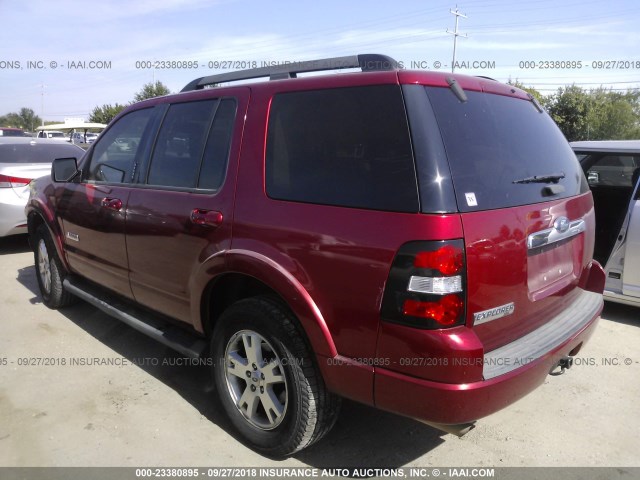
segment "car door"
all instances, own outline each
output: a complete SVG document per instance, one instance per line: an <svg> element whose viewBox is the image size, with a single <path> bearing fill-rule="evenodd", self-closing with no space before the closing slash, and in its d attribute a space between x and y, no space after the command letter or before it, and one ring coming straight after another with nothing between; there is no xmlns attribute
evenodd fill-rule
<svg viewBox="0 0 640 480"><path fill-rule="evenodd" d="M68 262L72 271L106 288L126 297L132 298L129 282L125 235L126 209L136 166L145 154L145 143L154 113L153 107L127 113L110 127L92 149L83 164L81 181L66 183L59 194L57 211L61 219ZM119 138L131 139L126 149L120 147Z"/></svg>
<svg viewBox="0 0 640 480"><path fill-rule="evenodd" d="M635 191L629 207L630 214L626 231L626 235L621 235L625 243L624 266L622 277L623 287L623 294L635 297L640 297L640 191L638 182L636 182Z"/></svg>
<svg viewBox="0 0 640 480"><path fill-rule="evenodd" d="M248 88L240 87L220 98L210 97L193 101L184 101L165 106L165 112L149 162L140 172L139 188L131 192L127 206L127 247L132 292L137 302L185 322L190 322L190 279L203 260L230 247L236 167L245 112L249 96Z"/></svg>

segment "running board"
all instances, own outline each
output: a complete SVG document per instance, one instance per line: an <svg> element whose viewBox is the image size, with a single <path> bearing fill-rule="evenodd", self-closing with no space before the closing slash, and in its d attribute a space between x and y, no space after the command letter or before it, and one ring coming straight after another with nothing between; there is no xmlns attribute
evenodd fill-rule
<svg viewBox="0 0 640 480"><path fill-rule="evenodd" d="M110 316L115 318L170 348L188 357L195 359L203 358L207 349L207 342L199 337L171 324L146 311L126 303L117 297L106 293L101 289L77 278L67 277L63 283L65 289L69 292L101 310Z"/></svg>

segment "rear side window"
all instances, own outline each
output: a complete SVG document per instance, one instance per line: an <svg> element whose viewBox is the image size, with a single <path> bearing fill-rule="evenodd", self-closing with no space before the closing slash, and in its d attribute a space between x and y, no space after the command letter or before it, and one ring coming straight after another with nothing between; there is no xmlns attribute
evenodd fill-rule
<svg viewBox="0 0 640 480"><path fill-rule="evenodd" d="M147 180L148 185L175 187L179 188L216 190L221 185L225 174L236 108L236 103L233 99L216 100L218 99L177 104L170 106L160 129L152 157Z"/></svg>
<svg viewBox="0 0 640 480"><path fill-rule="evenodd" d="M419 206L416 177L407 121L400 89L397 85L374 86L298 92L275 95L271 106L266 149L266 191L271 198L302 202L370 209L405 212L418 212Z"/></svg>
<svg viewBox="0 0 640 480"><path fill-rule="evenodd" d="M204 156L198 182L198 189L216 190L221 187L225 176L228 160L237 106L235 100L231 99L223 99L217 109L204 152Z"/></svg>
<svg viewBox="0 0 640 480"><path fill-rule="evenodd" d="M563 135L547 113L539 112L532 102L505 96L467 91L467 102L460 102L449 88L426 87L443 139L452 175L459 210L463 212L511 207L573 196L587 191L588 187L579 163ZM560 173L565 177L558 180L559 187L551 183L524 182L534 176L547 176ZM554 192L549 191L549 186L553 186Z"/></svg>
<svg viewBox="0 0 640 480"><path fill-rule="evenodd" d="M207 134L218 102L214 100L209 100L171 105L162 124L155 147L147 179L147 183L151 185L195 188Z"/></svg>

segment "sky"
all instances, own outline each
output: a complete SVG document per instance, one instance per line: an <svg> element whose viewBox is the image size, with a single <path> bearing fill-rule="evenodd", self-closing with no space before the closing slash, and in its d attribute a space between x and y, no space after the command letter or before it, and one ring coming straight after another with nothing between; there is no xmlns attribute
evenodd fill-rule
<svg viewBox="0 0 640 480"><path fill-rule="evenodd" d="M87 118L96 105L129 103L144 84L158 79L175 93L195 78L269 63L307 60L363 53L379 53L391 56L410 69L451 70L453 46L455 18L449 11L457 9L466 17L459 17L456 73L488 76L504 82L515 79L548 95L573 82L586 89L602 86L617 90L640 89L640 2L629 0L537 0L533 1L477 0L444 1L440 0L325 0L314 2L283 0L196 0L28 1L0 0L0 116L27 107L46 120L63 122L65 118Z"/></svg>

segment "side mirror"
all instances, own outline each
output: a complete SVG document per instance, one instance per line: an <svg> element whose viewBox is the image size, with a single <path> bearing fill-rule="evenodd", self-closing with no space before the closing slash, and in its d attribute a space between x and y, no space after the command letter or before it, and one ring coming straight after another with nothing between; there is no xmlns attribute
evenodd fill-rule
<svg viewBox="0 0 640 480"><path fill-rule="evenodd" d="M54 182L69 182L76 178L80 172L77 167L77 159L73 157L69 158L58 158L53 160L52 167L52 178Z"/></svg>

